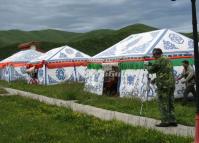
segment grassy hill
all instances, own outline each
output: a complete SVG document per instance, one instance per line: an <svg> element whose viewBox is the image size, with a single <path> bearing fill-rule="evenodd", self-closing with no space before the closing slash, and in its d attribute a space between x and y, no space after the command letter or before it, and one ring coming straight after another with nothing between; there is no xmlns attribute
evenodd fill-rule
<svg viewBox="0 0 199 143"><path fill-rule="evenodd" d="M48 29L50 30L33 31L27 32L28 31L12 30L4 31L0 31L0 47L3 47L14 44L15 43L19 43L31 41L39 41L56 42L66 42L68 39L73 37L74 36L81 34L79 33L66 32L57 30L52 30Z"/></svg>
<svg viewBox="0 0 199 143"><path fill-rule="evenodd" d="M26 42L33 41L37 41L41 42L40 47L41 50L45 52L53 48L61 46L66 44L72 47L92 56L102 51L116 43L120 41L129 35L144 32L155 30L158 28L151 27L143 24L134 24L136 25L131 25L118 30L105 29L97 30L85 33L78 33L68 32L56 30L50 30L52 29L37 31L29 31L31 32L16 30L0 31L0 60L4 59L5 58L18 51L20 50L16 47L20 44ZM191 33L188 33L184 35L191 37Z"/></svg>
<svg viewBox="0 0 199 143"><path fill-rule="evenodd" d="M106 29L97 30L85 33L77 33L67 32L56 30L52 30L30 31L31 32L16 30L0 31L0 60L4 59L5 58L18 51L20 50L16 47L20 44L24 42L35 41L39 41L41 42L40 47L44 52L56 47L58 47L66 44L83 52L92 56L100 52L114 44L118 42L124 38L134 33L138 33L143 32L155 30L156 28L151 27L141 24L137 24L129 26L128 26L118 30L114 30Z"/></svg>

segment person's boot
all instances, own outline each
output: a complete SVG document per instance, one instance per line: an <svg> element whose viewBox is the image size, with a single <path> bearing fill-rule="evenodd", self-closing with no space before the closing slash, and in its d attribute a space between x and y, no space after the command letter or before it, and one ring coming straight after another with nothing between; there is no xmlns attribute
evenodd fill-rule
<svg viewBox="0 0 199 143"><path fill-rule="evenodd" d="M157 124L154 126L159 127L169 127L169 123L163 122L159 123L161 124Z"/></svg>

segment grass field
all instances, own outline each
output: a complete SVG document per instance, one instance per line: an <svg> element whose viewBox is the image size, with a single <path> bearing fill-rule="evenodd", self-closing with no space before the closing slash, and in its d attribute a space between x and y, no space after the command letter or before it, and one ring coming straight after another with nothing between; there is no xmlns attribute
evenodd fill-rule
<svg viewBox="0 0 199 143"><path fill-rule="evenodd" d="M191 138L186 138L175 136L169 135L165 135L159 132L153 130L143 129L144 128L130 126L117 121L103 121L91 116L86 115L74 112L68 109L48 105L32 100L16 96L11 97L0 97L0 142L3 143L189 143L193 141Z"/></svg>
<svg viewBox="0 0 199 143"><path fill-rule="evenodd" d="M8 92L2 88L0 88L0 94L6 94Z"/></svg>
<svg viewBox="0 0 199 143"><path fill-rule="evenodd" d="M78 100L78 102L84 104L91 105L102 108L126 113L135 115L139 115L140 111L141 102L140 101L135 99L123 98L104 96L100 96L88 93L83 91L83 84L71 83L72 84L67 83L63 84L47 86L37 85L29 85L26 83L21 81L11 82L13 83L8 83L4 81L0 81L0 85L13 88L31 92L51 97L56 98L67 100ZM181 124L194 126L195 122L195 104L191 103L185 106L182 106L180 102L176 102L175 105L176 112L177 122ZM160 118L158 107L156 101L151 101L149 102L145 102L144 105L143 112L142 116L149 117L157 119L161 119Z"/></svg>

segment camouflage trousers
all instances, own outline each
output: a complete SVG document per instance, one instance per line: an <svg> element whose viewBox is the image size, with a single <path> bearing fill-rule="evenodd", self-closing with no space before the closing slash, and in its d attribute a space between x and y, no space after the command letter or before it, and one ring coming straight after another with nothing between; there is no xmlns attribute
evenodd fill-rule
<svg viewBox="0 0 199 143"><path fill-rule="evenodd" d="M161 88L157 90L158 101L159 111L160 109L161 121L164 122L168 122L168 123L172 122L176 122L176 119L174 109L174 88Z"/></svg>

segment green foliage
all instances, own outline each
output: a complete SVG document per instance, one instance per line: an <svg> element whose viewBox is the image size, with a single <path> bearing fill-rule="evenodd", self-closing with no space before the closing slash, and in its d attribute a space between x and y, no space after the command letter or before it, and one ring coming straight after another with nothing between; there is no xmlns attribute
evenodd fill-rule
<svg viewBox="0 0 199 143"><path fill-rule="evenodd" d="M187 138L171 135L164 135L164 134L150 129L146 129L139 127L135 127L128 125L122 123L117 121L103 121L92 116L88 116L84 114L73 112L69 109L52 106L41 103L37 101L15 96L11 97L0 97L0 142L5 143L71 143L125 143L189 143L194 140L191 138Z"/></svg>
<svg viewBox="0 0 199 143"><path fill-rule="evenodd" d="M60 99L69 100L78 100L78 102L83 104L90 105L102 108L126 113L136 115L140 115L140 114L141 101L137 99L121 98L117 97L111 97L106 95L100 96L89 93L84 91L84 86L83 84L73 83L66 83L55 85L46 86L42 85L29 85L25 82L18 81L14 82L8 83L4 81L0 81L0 85L31 92L51 97ZM177 121L178 123L186 125L191 125L193 126L195 122L194 117L195 119L195 106L192 102L186 106L181 106L181 102L177 102L176 101L175 106ZM160 116L158 108L156 101L147 101L149 102L144 102L143 112L142 116L160 119Z"/></svg>

